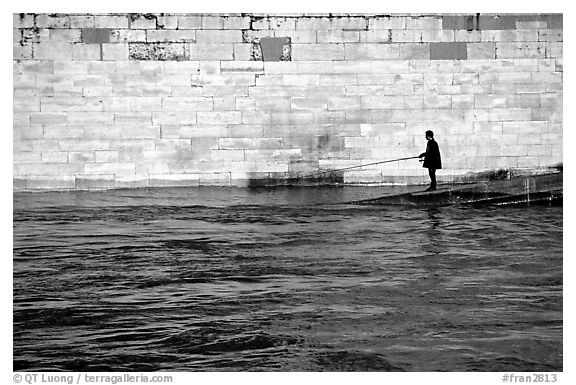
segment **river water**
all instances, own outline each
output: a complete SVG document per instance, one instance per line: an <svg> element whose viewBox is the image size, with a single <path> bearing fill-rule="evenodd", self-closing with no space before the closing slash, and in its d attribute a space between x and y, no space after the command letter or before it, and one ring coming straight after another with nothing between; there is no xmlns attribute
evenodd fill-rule
<svg viewBox="0 0 576 385"><path fill-rule="evenodd" d="M346 201L374 197L399 190L376 188L194 188L14 194L13 229L14 370L49 371L475 371L562 371L563 326L562 305L562 207L530 206L488 207L439 207L351 206Z"/></svg>

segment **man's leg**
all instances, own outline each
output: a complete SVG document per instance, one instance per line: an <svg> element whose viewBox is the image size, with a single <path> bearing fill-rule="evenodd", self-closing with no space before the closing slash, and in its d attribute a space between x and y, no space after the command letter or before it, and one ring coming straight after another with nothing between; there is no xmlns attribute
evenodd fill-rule
<svg viewBox="0 0 576 385"><path fill-rule="evenodd" d="M431 190L436 190L436 169L430 168L429 168L429 174L431 181L430 191Z"/></svg>

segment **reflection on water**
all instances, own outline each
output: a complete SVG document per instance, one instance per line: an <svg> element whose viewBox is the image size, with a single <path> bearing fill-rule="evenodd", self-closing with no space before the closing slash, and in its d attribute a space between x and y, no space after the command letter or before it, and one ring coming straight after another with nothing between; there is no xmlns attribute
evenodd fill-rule
<svg viewBox="0 0 576 385"><path fill-rule="evenodd" d="M562 207L411 208L350 206L342 202L389 193L377 188L292 188L265 190L212 188L74 193L14 194L14 370L142 371L169 370L491 371L562 371Z"/></svg>

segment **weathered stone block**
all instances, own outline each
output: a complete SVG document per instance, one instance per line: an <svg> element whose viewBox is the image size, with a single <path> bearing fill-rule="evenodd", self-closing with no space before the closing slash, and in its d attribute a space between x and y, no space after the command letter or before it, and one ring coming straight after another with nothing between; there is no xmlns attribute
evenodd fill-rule
<svg viewBox="0 0 576 385"><path fill-rule="evenodd" d="M39 28L70 28L70 21L68 15L62 14L37 14L35 18L35 26Z"/></svg>
<svg viewBox="0 0 576 385"><path fill-rule="evenodd" d="M431 109L436 109L440 108L442 109L447 108L451 108L452 95L424 95L424 108Z"/></svg>
<svg viewBox="0 0 576 385"><path fill-rule="evenodd" d="M184 47L184 43L154 43L150 44L134 43L129 43L129 59L132 60L184 60L186 59Z"/></svg>
<svg viewBox="0 0 576 385"><path fill-rule="evenodd" d="M475 108L505 108L507 105L507 100L506 96L502 95L475 95L474 98L475 102L474 104Z"/></svg>
<svg viewBox="0 0 576 385"><path fill-rule="evenodd" d="M24 46L19 43L14 43L13 46L13 56L12 56L14 60L29 60L33 59L33 48L31 44L29 45L24 45Z"/></svg>
<svg viewBox="0 0 576 385"><path fill-rule="evenodd" d="M132 13L128 15L130 24L129 23L129 28L134 29L157 29L157 16L153 14L138 14Z"/></svg>
<svg viewBox="0 0 576 385"><path fill-rule="evenodd" d="M178 28L178 16L169 15L157 15L156 18L157 28L162 30L165 29L169 29L173 30Z"/></svg>
<svg viewBox="0 0 576 385"><path fill-rule="evenodd" d="M397 29L406 29L406 18L397 16L386 16L373 18L368 19L369 24L368 25L368 30Z"/></svg>
<svg viewBox="0 0 576 385"><path fill-rule="evenodd" d="M430 60L467 60L467 44L462 42L442 42L440 43L430 43Z"/></svg>
<svg viewBox="0 0 576 385"><path fill-rule="evenodd" d="M34 16L33 14L21 13L13 13L13 28L33 28L34 26Z"/></svg>

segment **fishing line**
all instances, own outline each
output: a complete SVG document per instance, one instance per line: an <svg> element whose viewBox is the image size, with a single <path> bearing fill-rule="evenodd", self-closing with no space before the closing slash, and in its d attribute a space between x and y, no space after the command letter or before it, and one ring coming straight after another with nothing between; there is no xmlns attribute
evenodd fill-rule
<svg viewBox="0 0 576 385"><path fill-rule="evenodd" d="M296 179L296 180L300 179L311 178L320 175L338 172L351 169L364 167L373 165L394 162L411 159L420 158L417 156L412 157L408 157L395 159L376 162L365 164L337 169L328 170L310 174L306 175L293 177L288 179Z"/></svg>

